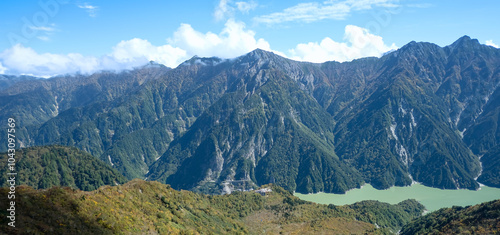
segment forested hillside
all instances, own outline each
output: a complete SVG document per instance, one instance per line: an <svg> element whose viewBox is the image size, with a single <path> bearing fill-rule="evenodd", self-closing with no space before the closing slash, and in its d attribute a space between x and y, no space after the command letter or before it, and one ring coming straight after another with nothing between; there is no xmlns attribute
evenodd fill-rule
<svg viewBox="0 0 500 235"><path fill-rule="evenodd" d="M452 208L444 208L419 218L406 225L402 230L400 234L485 234L496 234L500 233L500 200L497 200L473 206L463 207L456 206Z"/></svg>
<svg viewBox="0 0 500 235"><path fill-rule="evenodd" d="M16 185L27 185L37 189L47 189L56 186L64 186L87 191L92 191L104 185L114 185L126 183L128 180L115 169L89 154L74 147L56 146L46 146L25 148L16 150L15 155L16 163L14 172L16 173ZM7 167L2 167L0 170L1 187L6 187L10 186L8 182ZM8 155L4 153L0 155L0 161L7 162Z"/></svg>

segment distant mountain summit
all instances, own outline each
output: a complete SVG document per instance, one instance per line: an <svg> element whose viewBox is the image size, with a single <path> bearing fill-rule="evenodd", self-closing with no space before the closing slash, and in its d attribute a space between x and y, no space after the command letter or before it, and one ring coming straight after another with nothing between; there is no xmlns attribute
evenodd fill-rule
<svg viewBox="0 0 500 235"><path fill-rule="evenodd" d="M453 49L459 48L466 49L471 49L474 47L480 47L481 45L477 39L473 39L466 35L463 36L447 47Z"/></svg>
<svg viewBox="0 0 500 235"><path fill-rule="evenodd" d="M453 189L459 188L478 189L480 183L497 187L500 180L498 168L500 93L500 50L480 44L477 40L465 36L446 47L424 42L412 42L379 58L372 57L341 63L336 62L312 63L289 60L273 53L258 49L234 59L207 58L193 57L173 70L153 63L129 72L117 73L99 73L89 76L61 77L43 80L17 82L6 91L0 91L1 123L6 121L6 114L19 119L18 142L23 146L58 144L74 146L88 152L113 166L130 179L138 177L169 183L175 188L217 193L251 189L263 184L273 182L291 191L306 193L322 191L340 193L368 182L378 189L408 185L417 182L433 187Z"/></svg>
<svg viewBox="0 0 500 235"><path fill-rule="evenodd" d="M20 75L22 76L4 75L0 75L0 91L8 88L18 82L24 81L35 80L40 78L30 76Z"/></svg>
<svg viewBox="0 0 500 235"><path fill-rule="evenodd" d="M143 66L142 69L147 68L168 69L170 69L164 65L158 63L154 61L150 61L150 62Z"/></svg>
<svg viewBox="0 0 500 235"><path fill-rule="evenodd" d="M180 66L185 66L200 65L209 66L213 66L228 60L215 57L206 58L204 57L199 57L195 55L190 59L180 64Z"/></svg>

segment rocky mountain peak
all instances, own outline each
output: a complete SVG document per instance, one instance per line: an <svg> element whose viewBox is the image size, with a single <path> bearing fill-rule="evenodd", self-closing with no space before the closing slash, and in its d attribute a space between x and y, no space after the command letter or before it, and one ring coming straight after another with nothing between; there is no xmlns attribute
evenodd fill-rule
<svg viewBox="0 0 500 235"><path fill-rule="evenodd" d="M261 49L256 49L238 58L241 62L242 63L248 63L252 64L256 63L261 65L271 63L276 64L277 61L280 61L284 59L284 58L272 52L263 50Z"/></svg>
<svg viewBox="0 0 500 235"><path fill-rule="evenodd" d="M200 57L197 55L196 55L191 58L192 59L187 60L180 65L183 66L199 65L204 66L214 66L226 61L228 60L217 57Z"/></svg>
<svg viewBox="0 0 500 235"><path fill-rule="evenodd" d="M471 50L476 49L481 45L477 39L472 39L468 36L466 35L464 36L463 36L447 47L453 51L459 49Z"/></svg>
<svg viewBox="0 0 500 235"><path fill-rule="evenodd" d="M168 68L168 67L162 64L158 63L154 61L149 61L148 63L141 67L142 68Z"/></svg>

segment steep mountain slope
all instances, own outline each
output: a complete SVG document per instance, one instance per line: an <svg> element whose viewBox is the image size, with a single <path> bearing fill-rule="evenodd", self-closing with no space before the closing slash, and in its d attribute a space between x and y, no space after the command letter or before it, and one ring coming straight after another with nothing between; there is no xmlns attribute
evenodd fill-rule
<svg viewBox="0 0 500 235"><path fill-rule="evenodd" d="M392 231L396 231L411 220L420 216L424 207L414 200L408 200L395 205L371 201L349 206L320 205L300 200L281 188L273 186L265 188L272 191L263 196L256 192L237 192L231 195L217 196L209 196L186 191L177 191L164 184L135 180L119 186L106 186L91 192L86 192L56 187L46 190L35 190L25 186L19 187L16 191L18 198L16 204L17 212L16 228L7 226L7 210L1 210L0 230L10 234L37 234L41 233L62 234L191 234L263 234L268 232L272 234L299 232L309 234L365 234L387 234ZM1 197L0 205L4 206L8 202L7 197ZM0 192L3 196L8 188L0 188Z"/></svg>
<svg viewBox="0 0 500 235"><path fill-rule="evenodd" d="M482 183L488 186L495 187L500 187L500 145L495 146L497 147L492 148L485 154L481 157L482 167L483 165L481 174L477 180Z"/></svg>
<svg viewBox="0 0 500 235"><path fill-rule="evenodd" d="M395 185L408 185L414 180L429 186L444 188L460 188L477 189L479 186L475 180L480 171L478 158L472 154L457 128L452 121L454 107L445 101L459 99L467 89L466 83L463 92L452 95L445 88L453 73L457 68L466 70L484 62L499 60L493 48L481 45L476 41L464 36L451 46L444 48L428 43L412 43L380 59L369 58L348 63L325 63L320 66L313 64L288 61L268 53L267 66L283 71L307 93L311 94L335 119L336 153L342 160L360 171L366 180L378 188L385 188ZM463 50L473 54L476 47L485 52L479 59L473 56L465 56L470 60L455 60ZM481 79L480 83L489 84L496 83L496 77L491 75L473 78L465 74L470 79ZM468 99L477 99L476 95L472 94ZM352 81L348 81L348 76L353 74ZM208 178L198 177L200 181ZM152 176L156 170L154 165ZM478 92L473 88L471 92Z"/></svg>
<svg viewBox="0 0 500 235"><path fill-rule="evenodd" d="M75 146L107 162L128 178L145 177L171 183L174 187L218 193L232 189L249 189L272 181L290 190L305 192L342 192L366 182L380 189L396 185L410 185L414 180L433 187L478 189L477 181L494 186L499 177L497 148L500 99L500 50L480 44L477 40L464 36L450 46L440 47L434 44L413 42L380 58L366 58L344 63L330 62L319 64L292 61L260 49L231 60L194 57L174 69L151 66L120 74L100 73L88 77L82 76L36 81L18 82L0 94L0 109L3 115L16 117L19 121L17 138L21 146L56 144Z"/></svg>
<svg viewBox="0 0 500 235"><path fill-rule="evenodd" d="M15 169L17 174L16 181L16 185L28 185L36 189L43 189L50 188L54 186L64 186L87 191L94 190L104 185L111 185L122 184L126 182L126 178L119 173L114 169L89 154L77 149L73 147L57 146L44 146L42 147L33 147L17 150L15 153L15 158L17 162ZM8 182L7 167L0 169L2 183L1 187L9 187ZM0 160L7 162L8 157L5 153L0 155Z"/></svg>
<svg viewBox="0 0 500 235"><path fill-rule="evenodd" d="M156 65L152 62L139 69L119 73L109 72L104 72L88 75L61 76L48 79L33 79L23 82L18 82L14 84L7 89L0 91L0 107L2 112L0 121L3 123L6 116L16 116L26 126L43 123L64 111L74 107L82 107L93 103L113 100L122 95L130 92L145 81L157 79L170 69L162 65Z"/></svg>
<svg viewBox="0 0 500 235"><path fill-rule="evenodd" d="M496 234L500 233L500 200L496 200L469 207L462 207L444 208L416 219L403 227L400 234Z"/></svg>
<svg viewBox="0 0 500 235"><path fill-rule="evenodd" d="M149 166L153 162L164 152L170 141L192 124L192 122L201 112L205 108L220 96L218 92L225 84L226 75L219 75L216 68L194 64L189 67L189 61L171 73L162 73L161 77L145 83L128 93L109 101L97 102L81 107L74 107L63 112L41 125L35 125L27 128L30 134L29 141L34 145L44 145L54 143L75 146L101 158L101 160L108 162L129 178L143 177ZM141 69L135 73L142 73Z"/></svg>
<svg viewBox="0 0 500 235"><path fill-rule="evenodd" d="M344 158L353 159L368 177L376 188L385 188L391 185L406 185L413 180L435 187L450 188L464 188L475 189L479 186L473 179L479 172L479 165L477 159L462 141L454 125L449 122L450 117L449 108L443 100L439 87L450 65L446 65L447 57L445 50L433 44L425 43L411 43L380 59L384 64L376 81L379 83L373 93L367 94L367 98L358 103L339 120L339 124L336 129L337 144L337 153Z"/></svg>
<svg viewBox="0 0 500 235"><path fill-rule="evenodd" d="M236 87L231 87L228 92L202 114L185 135L171 143L166 153L150 169L148 179L171 183L174 188L194 189L192 187L205 188L206 184L215 184L227 192L234 188L246 189L267 183L274 182L290 191L309 192L329 192L342 193L352 188L361 186L363 181L356 170L341 162L334 152L332 127L334 123L330 115L326 112L291 79L281 71L276 69L272 61L273 55L263 51L254 51L247 56L238 59L233 63L239 66L250 57L259 57L250 64L246 63L243 71L256 71L241 75L235 82Z"/></svg>

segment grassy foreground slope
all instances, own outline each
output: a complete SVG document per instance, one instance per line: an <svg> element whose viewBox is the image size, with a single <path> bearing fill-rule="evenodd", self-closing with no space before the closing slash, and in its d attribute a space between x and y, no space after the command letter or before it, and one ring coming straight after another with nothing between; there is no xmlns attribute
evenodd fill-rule
<svg viewBox="0 0 500 235"><path fill-rule="evenodd" d="M167 185L156 182L148 182L136 179L120 186L104 186L95 191L87 192L67 188L55 187L45 190L36 190L27 186L21 186L16 189L16 227L12 228L7 225L5 209L0 212L0 230L9 234L166 234L276 234L280 233L331 234L385 234L399 230L405 224L422 213L424 207L415 201L409 200L396 205L376 202L366 202L348 206L321 205L301 200L279 187L269 186L273 191L264 196L254 192L235 192L230 195L217 196L200 194L182 190L178 192ZM5 208L8 202L6 197L0 197L0 205ZM0 194L5 196L8 192L8 188L0 188Z"/></svg>

